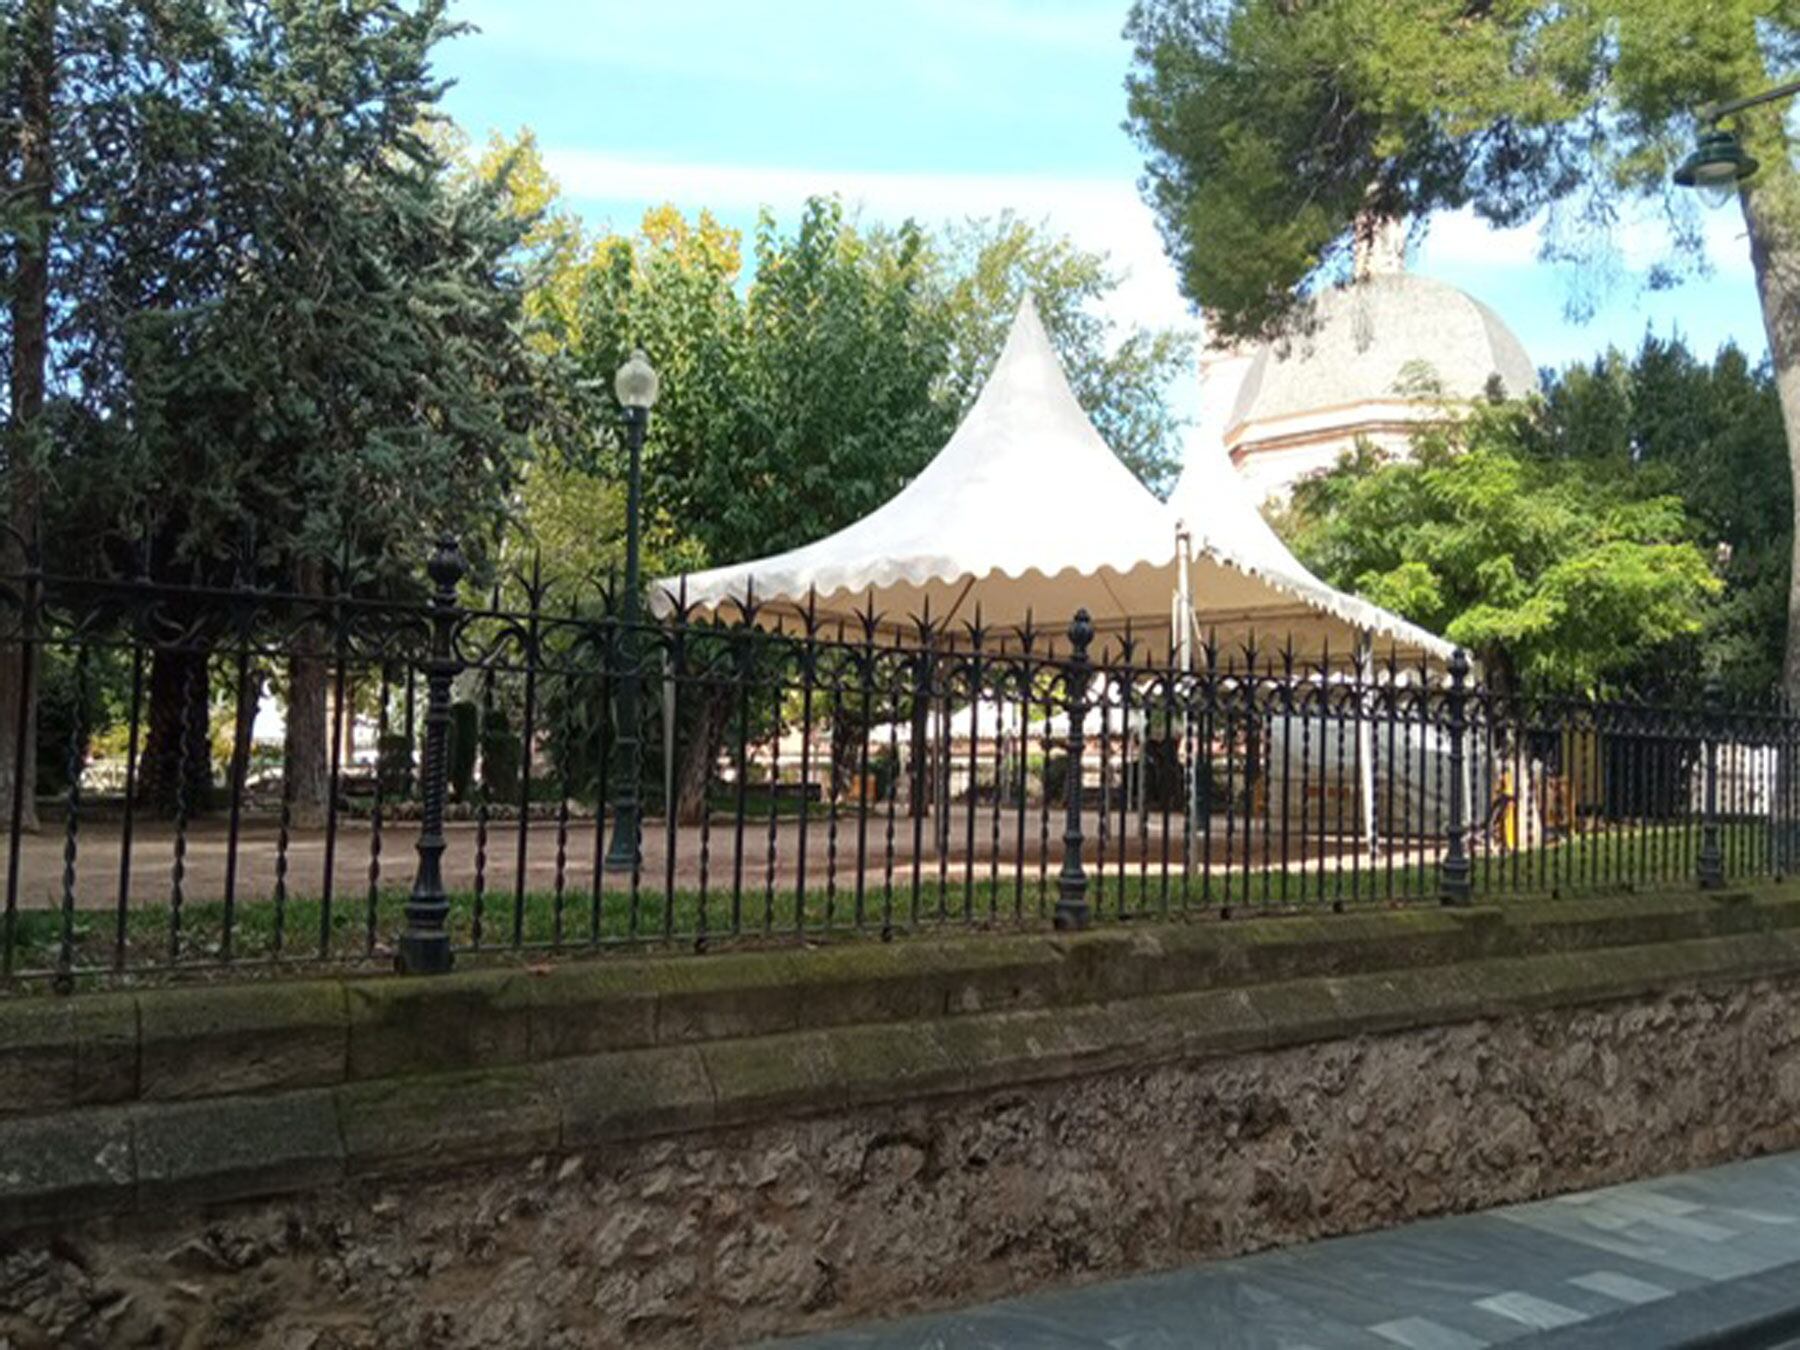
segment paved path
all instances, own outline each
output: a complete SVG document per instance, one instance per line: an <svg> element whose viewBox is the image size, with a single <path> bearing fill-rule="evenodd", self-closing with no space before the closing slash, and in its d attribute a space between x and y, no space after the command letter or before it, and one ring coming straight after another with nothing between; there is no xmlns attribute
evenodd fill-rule
<svg viewBox="0 0 1800 1350"><path fill-rule="evenodd" d="M958 1312L787 1342L788 1350L1293 1350L1472 1350L1509 1343L1559 1350L1651 1350L1676 1346L1800 1347L1800 1152L1471 1215L1427 1222L1131 1280L1023 1298Z"/></svg>

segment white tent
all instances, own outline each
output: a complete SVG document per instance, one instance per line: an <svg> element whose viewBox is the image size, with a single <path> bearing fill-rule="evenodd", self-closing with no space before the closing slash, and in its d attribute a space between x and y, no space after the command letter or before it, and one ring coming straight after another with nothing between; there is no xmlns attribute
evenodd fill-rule
<svg viewBox="0 0 1800 1350"><path fill-rule="evenodd" d="M1311 644L1296 632L1296 646L1315 652L1317 643L1329 642L1334 653L1350 660L1356 647L1391 646L1401 652L1448 661L1452 645L1369 601L1335 590L1304 567L1266 521L1222 443L1194 446L1166 506L1191 541L1190 552L1197 560L1209 558L1264 581L1270 589L1319 616L1302 628L1319 637ZM1215 620L1202 584L1196 583L1192 603L1195 626L1202 637ZM1257 628L1278 642L1286 638L1289 627L1260 623ZM1342 629L1335 636L1332 621Z"/></svg>
<svg viewBox="0 0 1800 1350"><path fill-rule="evenodd" d="M1037 313L1029 301L1022 305L988 383L946 446L905 489L868 516L821 540L785 553L663 581L653 591L652 605L665 615L683 601L697 614L730 613L747 598L755 599L764 621L793 621L811 607L826 622L875 612L884 638L904 642L927 613L954 641L960 626L980 616L992 642L1016 633L1029 620L1058 635L1078 608L1087 608L1101 637L1095 655L1128 626L1141 640L1139 658L1163 661L1170 655L1179 629L1171 602L1185 578L1176 524L1181 512L1193 541L1186 587L1199 628L1228 644L1256 633L1315 657L1324 646L1347 658L1369 638L1409 655L1448 656L1447 644L1400 618L1327 587L1300 568L1258 514L1228 461L1190 465L1177 509L1158 501L1112 453L1075 399Z"/></svg>

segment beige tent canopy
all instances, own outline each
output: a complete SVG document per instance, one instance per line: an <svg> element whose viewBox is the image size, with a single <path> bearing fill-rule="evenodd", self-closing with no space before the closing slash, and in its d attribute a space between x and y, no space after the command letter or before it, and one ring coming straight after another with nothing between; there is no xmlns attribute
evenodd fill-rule
<svg viewBox="0 0 1800 1350"><path fill-rule="evenodd" d="M1262 519L1222 452L1189 465L1172 505L1158 501L1112 453L1076 400L1035 308L1023 303L987 385L946 446L904 490L868 516L815 543L773 556L664 580L653 588L652 605L666 615L683 599L697 615L730 614L752 596L765 622L794 621L811 605L823 620L853 623L865 609L879 614L881 635L904 643L926 613L951 636L979 614L992 642L1013 636L1029 621L1059 634L1077 609L1087 608L1100 635L1096 656L1128 627L1142 640L1140 659L1165 660L1180 647L1177 594L1189 595L1195 628L1225 643L1288 641L1310 658L1325 648L1346 658L1367 641L1411 655L1448 656L1448 644L1394 615L1328 587L1301 568Z"/></svg>

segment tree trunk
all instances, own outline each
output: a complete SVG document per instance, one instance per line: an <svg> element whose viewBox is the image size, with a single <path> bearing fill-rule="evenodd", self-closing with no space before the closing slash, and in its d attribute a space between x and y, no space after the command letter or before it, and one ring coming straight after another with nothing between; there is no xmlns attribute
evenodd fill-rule
<svg viewBox="0 0 1800 1350"><path fill-rule="evenodd" d="M831 793L834 799L842 800L854 782L859 798L863 785L854 781L861 765L864 745L870 730L859 709L845 707L838 710L831 724L830 745L831 771L830 775Z"/></svg>
<svg viewBox="0 0 1800 1350"><path fill-rule="evenodd" d="M290 649L284 746L284 770L294 828L321 828L326 821L330 798L329 766L330 728L327 705L329 670L322 624L309 623L298 626ZM319 566L310 562L299 565L298 592L310 600L322 598L323 586Z"/></svg>
<svg viewBox="0 0 1800 1350"><path fill-rule="evenodd" d="M1790 479L1794 486L1795 524L1800 527L1800 222L1796 222L1796 186L1793 173L1773 164L1763 170L1765 178L1743 192L1740 199L1748 231L1753 265L1789 451ZM1800 585L1800 530L1796 528L1792 544L1787 631L1785 636L1782 687L1788 698L1800 704Z"/></svg>
<svg viewBox="0 0 1800 1350"><path fill-rule="evenodd" d="M27 0L20 19L19 154L21 196L37 227L17 233L15 286L10 299L13 345L9 394L11 415L6 438L10 532L0 531L0 570L15 576L24 571L27 555L21 540L39 542L40 496L36 445L46 394L48 345L49 249L53 201L52 137L55 71L56 0ZM0 808L10 813L17 795L22 828L36 831L36 706L24 696L33 687L37 652L19 641L21 615L16 610L4 616L0 639ZM25 713L22 738L19 713Z"/></svg>
<svg viewBox="0 0 1800 1350"><path fill-rule="evenodd" d="M21 831L34 834L40 827L36 806L36 758L37 736L35 693L24 709L23 750L19 752L20 704L27 692L28 661L30 682L35 687L39 670L38 651L24 647L19 612L9 607L0 623L0 809L10 831L16 791ZM12 574L14 559L8 557L4 570ZM16 769L23 766L22 781L15 781Z"/></svg>
<svg viewBox="0 0 1800 1350"><path fill-rule="evenodd" d="M1787 442L1795 528L1791 539L1788 608L1781 685L1788 707L1800 708L1800 183L1782 155L1782 162L1769 164L1740 197ZM1777 867L1786 872L1800 862L1800 823L1788 818L1800 796L1800 765L1790 747L1780 755L1777 767L1777 800L1786 804L1774 829L1773 852Z"/></svg>
<svg viewBox="0 0 1800 1350"><path fill-rule="evenodd" d="M728 687L703 692L698 702L698 710L678 763L676 791L677 822L691 827L700 823L706 810L707 793L722 744L732 693Z"/></svg>
<svg viewBox="0 0 1800 1350"><path fill-rule="evenodd" d="M174 815L181 810L190 815L202 812L210 805L212 781L209 724L208 654L204 649L159 649L153 655L149 687L148 724L139 770L139 802L156 814Z"/></svg>
<svg viewBox="0 0 1800 1350"><path fill-rule="evenodd" d="M923 698L915 698L910 716L911 772L908 811L910 817L918 818L927 815L932 798L930 766L932 760L930 742L930 702Z"/></svg>

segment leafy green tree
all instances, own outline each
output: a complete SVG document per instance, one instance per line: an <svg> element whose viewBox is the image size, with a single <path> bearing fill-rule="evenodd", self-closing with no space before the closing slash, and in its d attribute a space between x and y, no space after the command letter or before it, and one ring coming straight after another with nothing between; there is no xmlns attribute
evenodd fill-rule
<svg viewBox="0 0 1800 1350"><path fill-rule="evenodd" d="M1181 466L1183 421L1164 396L1172 383L1192 371L1194 335L1178 330L1151 330L1136 326L1122 333L1102 306L1122 280L1106 259L1009 213L949 228L939 240L939 271L950 335L947 391L960 411L971 405L1002 347L1013 315L1024 295L1032 295L1080 400L1108 444L1148 487L1162 495L1170 488Z"/></svg>
<svg viewBox="0 0 1800 1350"><path fill-rule="evenodd" d="M610 389L611 375L634 345L652 354L663 380L645 451L645 502L651 552L675 567L746 557L807 542L849 523L890 497L948 436L955 413L933 394L943 367L943 342L923 237L916 229L858 231L834 202L812 202L791 235L765 215L757 232L754 278L740 292L740 239L703 214L692 225L671 209L651 211L637 237L599 240L574 327L576 363L590 385ZM703 808L706 779L731 707L728 691L696 706L683 738L680 811L691 818ZM599 467L615 479L623 473L615 441Z"/></svg>
<svg viewBox="0 0 1800 1350"><path fill-rule="evenodd" d="M84 194L71 188L66 167L94 134L94 119L70 116L66 86L86 82L101 92L94 101L116 114L124 104L118 84L109 80L108 54L124 44L118 19L87 0L21 0L0 12L0 282L6 301L0 312L0 369L4 369L4 424L0 426L0 453L5 471L4 519L0 521L0 570L16 578L25 568L28 549L41 548L51 406L58 371L52 345L60 326L57 299L58 259L76 254L65 245L65 222L84 206ZM9 813L16 800L23 828L36 830L37 714L28 693L35 681L37 654L17 640L21 610L13 603L0 615L0 800Z"/></svg>
<svg viewBox="0 0 1800 1350"><path fill-rule="evenodd" d="M1762 696L1779 683L1793 512L1778 398L1767 365L1753 365L1734 347L1723 348L1710 363L1698 360L1679 342L1647 337L1633 357L1612 351L1547 383L1541 409L1521 424L1523 444L1534 454L1583 460L1609 473L1632 478L1639 493L1676 495L1682 500L1696 543L1712 557L1726 589L1707 611L1705 630L1698 639L1701 660L1674 664L1691 673L1704 664L1745 695Z"/></svg>
<svg viewBox="0 0 1800 1350"><path fill-rule="evenodd" d="M65 57L66 126L101 130L65 133L69 209L49 222L65 264L50 280L63 361L58 442L50 447L52 535L90 545L111 529L148 533L150 565L161 580L224 582L243 570L317 598L332 584L387 588L412 585L420 551L435 530L451 528L477 549L498 533L540 394L536 356L524 337L528 221L498 183L453 177L432 136L439 85L429 69L432 48L456 31L441 2L128 0L100 10L115 20L96 56ZM159 651L153 669L142 782L150 799L169 801L185 763L191 796L206 790L207 653ZM325 806L325 666L303 642L287 672L291 772L300 819Z"/></svg>
<svg viewBox="0 0 1800 1350"><path fill-rule="evenodd" d="M1678 496L1645 490L1624 465L1598 456L1551 458L1525 449L1531 408L1504 405L1479 409L1467 419L1418 436L1412 459L1391 461L1366 448L1336 470L1298 485L1284 529L1299 556L1323 578L1406 616L1476 653L1497 687L1616 689L1644 671L1651 656L1701 634L1708 600L1720 589Z"/></svg>
<svg viewBox="0 0 1800 1350"><path fill-rule="evenodd" d="M1790 0L1584 0L1580 3L1468 0L1139 0L1129 25L1137 55L1128 86L1131 125L1148 158L1146 188L1189 296L1208 309L1220 334L1262 334L1283 323L1317 280L1344 272L1359 226L1467 207L1495 226L1512 226L1549 211L1548 252L1584 258L1607 245L1622 204L1631 199L1663 202L1679 245L1655 279L1671 281L1699 257L1695 208L1669 180L1691 145L1697 106L1757 91L1793 70L1800 49L1800 8ZM1800 190L1780 109L1762 108L1738 118L1748 148L1764 167L1739 193L1784 417L1790 474L1800 474ZM1790 567L1784 686L1800 696L1800 569Z"/></svg>
<svg viewBox="0 0 1800 1350"><path fill-rule="evenodd" d="M647 506L671 549L684 537L708 561L724 561L797 545L846 525L892 495L949 434L951 413L932 395L943 364L943 333L930 286L929 255L920 231L857 230L834 202L811 202L794 232L784 235L766 213L758 227L752 280L740 296L740 240L703 214L692 226L668 207L650 212L638 237L600 240L577 320L579 367L591 385L610 389L611 374L635 345L652 354L665 390L652 421L645 454Z"/></svg>
<svg viewBox="0 0 1800 1350"><path fill-rule="evenodd" d="M187 109L171 95L188 52L209 21L200 0L19 0L0 9L0 291L0 366L6 374L0 448L5 474L6 528L0 531L0 570L17 575L31 540L52 572L91 567L100 533L117 515L109 506L100 519L83 513L119 480L117 456L103 466L90 451L99 446L118 450L132 421L122 392L128 326L136 306L197 294L197 279L218 270L218 250L206 216L208 196L185 165L193 125ZM16 786L26 827L33 827L35 708L26 704L23 754L14 745L28 657L15 642L0 642L0 790L10 807ZM12 634L19 610L10 605L0 617L0 640Z"/></svg>

